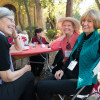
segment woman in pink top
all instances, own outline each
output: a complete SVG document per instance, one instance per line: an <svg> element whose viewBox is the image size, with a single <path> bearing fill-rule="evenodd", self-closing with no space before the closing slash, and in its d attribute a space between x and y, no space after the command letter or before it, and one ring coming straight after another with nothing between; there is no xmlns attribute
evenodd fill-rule
<svg viewBox="0 0 100 100"><path fill-rule="evenodd" d="M74 84L75 85L71 84L74 82L72 82L75 76L73 76L71 72L69 71L71 70L67 70L65 75L66 76L62 76L64 72L62 70L67 65L68 61L69 60L67 60L73 48L77 38L80 35L76 32L78 32L80 28L80 26L79 22L75 19L70 17L65 17L67 18L63 18L58 21L58 27L61 31L62 32L62 36L55 40L50 44L50 47L54 50L58 50L62 49L63 50L64 60L67 62L62 66L63 67L59 69L61 70L55 71L57 72L53 75L49 76L49 77L42 80L38 82L37 87L37 94L39 98L39 100L51 100L51 99L54 93L55 94L66 94L66 91L68 91L67 95L68 94L70 94L70 91L73 91L73 87L76 85ZM69 87L70 86L72 87Z"/></svg>
<svg viewBox="0 0 100 100"><path fill-rule="evenodd" d="M64 58L64 62L67 60L73 48L77 38L79 36L78 32L80 28L80 26L79 22L75 19L71 17L67 17L65 18L61 18L58 22L58 27L62 33L62 36L55 40L50 44L51 49L56 50L62 49L63 51Z"/></svg>

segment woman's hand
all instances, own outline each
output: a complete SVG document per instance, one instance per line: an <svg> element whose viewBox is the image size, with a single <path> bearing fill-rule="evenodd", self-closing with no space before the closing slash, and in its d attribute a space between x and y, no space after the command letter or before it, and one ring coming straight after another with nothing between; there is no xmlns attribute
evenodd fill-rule
<svg viewBox="0 0 100 100"><path fill-rule="evenodd" d="M17 30L16 32L15 27L13 30L12 37L16 39L18 37Z"/></svg>
<svg viewBox="0 0 100 100"><path fill-rule="evenodd" d="M62 40L67 36L64 34L59 38Z"/></svg>
<svg viewBox="0 0 100 100"><path fill-rule="evenodd" d="M31 66L29 65L25 65L24 70L25 68L25 72L30 71L31 71Z"/></svg>
<svg viewBox="0 0 100 100"><path fill-rule="evenodd" d="M14 27L13 29L12 36L14 40L14 46L13 44L10 48L10 52L22 51L22 49L23 49L20 41L16 30L15 29Z"/></svg>
<svg viewBox="0 0 100 100"><path fill-rule="evenodd" d="M61 79L64 74L65 73L61 70L58 70L57 72L56 70L55 77L57 80Z"/></svg>
<svg viewBox="0 0 100 100"><path fill-rule="evenodd" d="M21 69L13 72L10 70L11 69L4 71L0 71L0 75L1 79L5 82L10 82L14 81L23 75L25 72L30 71L31 71L31 66L29 65L24 65L26 66Z"/></svg>

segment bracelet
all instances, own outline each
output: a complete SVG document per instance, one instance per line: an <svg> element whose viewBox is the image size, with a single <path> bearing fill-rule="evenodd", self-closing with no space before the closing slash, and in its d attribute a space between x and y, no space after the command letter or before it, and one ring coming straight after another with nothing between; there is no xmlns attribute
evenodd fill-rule
<svg viewBox="0 0 100 100"><path fill-rule="evenodd" d="M18 38L18 34L15 38L14 36L13 39L17 39Z"/></svg>

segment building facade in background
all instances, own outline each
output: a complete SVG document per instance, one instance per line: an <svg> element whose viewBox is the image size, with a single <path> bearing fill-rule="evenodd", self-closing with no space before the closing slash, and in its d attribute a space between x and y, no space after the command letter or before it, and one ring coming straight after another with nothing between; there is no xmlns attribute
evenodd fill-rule
<svg viewBox="0 0 100 100"><path fill-rule="evenodd" d="M18 4L13 2L11 1L13 0L0 0L0 7L5 7L9 8L9 9L14 11L15 15L15 21L16 25L19 25L19 20L18 11L19 7L18 9ZM28 7L29 12L32 26L36 25L36 9L34 3L35 2L32 2L30 7ZM22 12L20 12L20 16L21 22L24 28L26 28L28 25L28 21L27 14Z"/></svg>

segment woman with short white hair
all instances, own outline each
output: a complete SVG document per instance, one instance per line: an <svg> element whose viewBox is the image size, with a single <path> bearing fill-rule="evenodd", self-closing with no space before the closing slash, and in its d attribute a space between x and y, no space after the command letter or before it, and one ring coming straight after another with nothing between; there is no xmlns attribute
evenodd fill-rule
<svg viewBox="0 0 100 100"><path fill-rule="evenodd" d="M31 66L29 65L24 65L26 66L21 69L16 71L14 71L11 58L10 52L15 51L17 52L22 50L22 49L18 36L17 32L15 30L15 26L14 15L13 11L9 10L9 9L4 7L0 7L0 48L1 46L0 51L0 100L35 100L34 85L34 77L32 73L31 72ZM8 43L8 36L12 36L14 40L15 44L11 46L12 45Z"/></svg>

